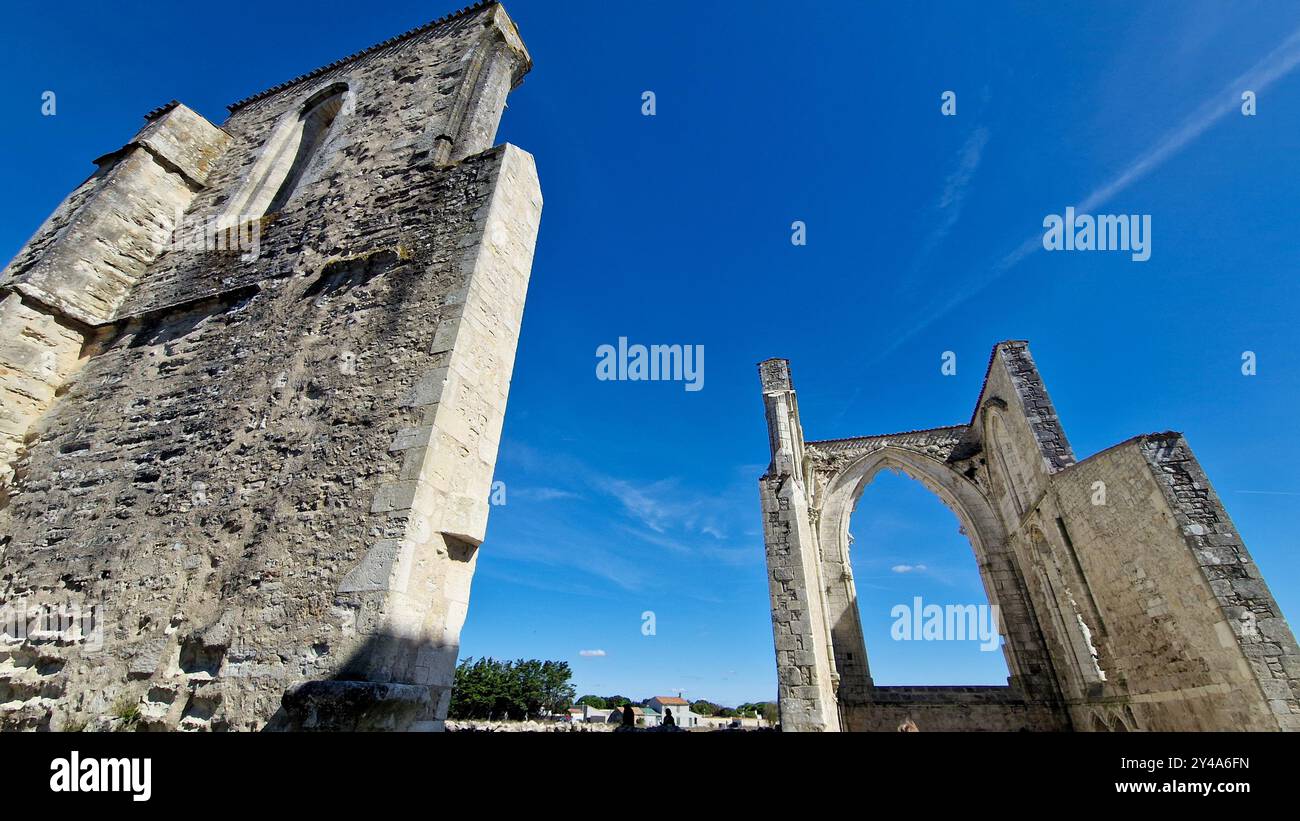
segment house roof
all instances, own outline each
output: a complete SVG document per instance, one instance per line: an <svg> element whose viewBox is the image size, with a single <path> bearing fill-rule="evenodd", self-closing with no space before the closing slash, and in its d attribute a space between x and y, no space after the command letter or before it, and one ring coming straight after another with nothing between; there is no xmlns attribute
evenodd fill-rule
<svg viewBox="0 0 1300 821"><path fill-rule="evenodd" d="M660 703L674 705L689 705L688 701L682 698L674 696L657 696L653 699L660 702Z"/></svg>

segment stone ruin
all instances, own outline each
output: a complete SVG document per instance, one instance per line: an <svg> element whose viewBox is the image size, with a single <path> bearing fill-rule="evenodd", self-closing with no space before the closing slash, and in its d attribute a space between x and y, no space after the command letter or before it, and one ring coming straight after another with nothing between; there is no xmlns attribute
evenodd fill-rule
<svg viewBox="0 0 1300 821"><path fill-rule="evenodd" d="M772 464L760 481L782 728L787 731L895 731L911 723L925 730L1167 731L1300 729L1300 648L1222 503L1182 435L1170 432L1139 436L1077 461L1025 341L996 345L970 422L931 430L805 442L788 361L774 358L759 364ZM954 511L969 539L990 604L998 606L1009 678L1006 687L876 686L872 681L850 561L849 516L865 488L882 469L898 470L922 483Z"/></svg>
<svg viewBox="0 0 1300 821"><path fill-rule="evenodd" d="M532 66L515 26L497 2L482 2L235 103L220 128L177 102L148 113L145 126L66 199L0 275L0 730L130 726L152 729L442 729L488 500L542 203L532 157L511 145L492 147L507 95ZM1300 651L1272 596L1186 442L1175 432L1141 436L1077 463L1024 342L997 345L971 423L926 431L805 443L786 361L760 365L773 462L761 485L783 729L789 730L1004 729L1091 730L1297 729ZM917 477L955 511L971 541L990 600L1001 608L1010 681L1006 687L874 687L870 676L848 555L848 515L865 486L884 467Z"/></svg>
<svg viewBox="0 0 1300 821"><path fill-rule="evenodd" d="M235 103L220 128L178 102L160 107L127 145L98 159L96 172L68 197L6 268L0 286L0 729L74 729L110 716L148 729L442 729L478 547L484 537L489 495L542 204L533 158L511 145L492 147L507 95L532 66L515 26L498 3L482 2Z"/></svg>

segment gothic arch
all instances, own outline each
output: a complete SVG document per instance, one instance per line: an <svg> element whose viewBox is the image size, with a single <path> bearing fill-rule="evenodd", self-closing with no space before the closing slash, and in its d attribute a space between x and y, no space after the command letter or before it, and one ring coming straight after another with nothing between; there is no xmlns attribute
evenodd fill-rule
<svg viewBox="0 0 1300 821"><path fill-rule="evenodd" d="M881 469L898 470L922 484L954 512L970 542L989 602L1000 609L1005 659L1014 684L1033 694L1053 693L1055 689L1045 648L1021 573L1004 526L993 505L978 486L949 465L917 451L887 443L837 467L818 472L818 535L826 584L826 612L842 702L850 703L867 698L872 685L849 556L849 520L859 498Z"/></svg>
<svg viewBox="0 0 1300 821"><path fill-rule="evenodd" d="M1000 412L993 407L986 407L984 413L984 439L989 471L993 482L1004 491L1004 495L1011 500L1016 518L1023 516L1030 502L1028 484L1028 478L1025 474L1016 451L1010 444L1008 433Z"/></svg>
<svg viewBox="0 0 1300 821"><path fill-rule="evenodd" d="M868 436L807 441L787 359L765 359L758 367L772 458L759 484L782 725L800 731L893 730L904 715L920 715L926 727L1064 730L1092 726L1101 708L1101 729L1120 731L1222 727L1227 714L1239 729L1294 729L1261 694L1282 691L1277 670L1259 662L1258 637L1234 628L1242 600L1255 612L1276 612L1276 603L1253 571L1241 540L1198 463L1178 433L1139 436L1081 461L1076 459L1025 342L1013 340L995 346L969 423ZM876 686L870 678L850 561L848 523L855 502L876 472L892 467L927 486L954 512L969 537L989 600L999 607L1010 678L1008 687ZM1132 695L1164 692L1184 682L1197 693L1175 711ZM1119 498L1100 505L1092 496L1098 480L1120 485ZM1154 609L1150 589L1179 604ZM1211 693L1205 682L1233 681L1234 685ZM1227 584L1228 576L1248 582L1246 591ZM1288 627L1278 624L1278 636L1293 643Z"/></svg>
<svg viewBox="0 0 1300 821"><path fill-rule="evenodd" d="M239 193L232 199L223 216L222 224L227 227L282 210L297 191L313 161L319 156L339 117L347 109L352 93L346 82L335 82L310 94L301 106L283 117L267 141Z"/></svg>

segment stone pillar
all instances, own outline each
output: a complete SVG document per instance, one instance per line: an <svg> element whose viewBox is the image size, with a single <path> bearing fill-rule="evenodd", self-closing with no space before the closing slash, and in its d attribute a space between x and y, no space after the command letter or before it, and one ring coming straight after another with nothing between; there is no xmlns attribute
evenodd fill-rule
<svg viewBox="0 0 1300 821"><path fill-rule="evenodd" d="M787 360L769 359L759 365L771 450L771 464L760 482L760 488L778 678L778 690L782 727L786 731L838 731L840 727L834 668L815 531L811 521L806 486L803 436Z"/></svg>
<svg viewBox="0 0 1300 821"><path fill-rule="evenodd" d="M284 693L285 722L274 729L347 731L362 730L441 731L447 714L478 549L485 538L490 492L542 205L534 160L527 153L509 145L497 149L499 168L489 204L475 216L479 223L461 258L463 285L448 300L454 311L440 326L432 344L433 366L400 403L421 413L422 425L402 430L389 450L405 452L401 474L379 488L370 511L392 530L391 538L379 539L338 588L340 594L369 594L380 604L357 627L367 640L333 680L304 682Z"/></svg>
<svg viewBox="0 0 1300 821"><path fill-rule="evenodd" d="M508 94L531 68L532 61L515 25L499 5L487 22L486 32L469 58L469 66L457 91L454 107L441 132L437 133L433 141L432 153L435 164L442 165L459 162L492 146L505 107Z"/></svg>

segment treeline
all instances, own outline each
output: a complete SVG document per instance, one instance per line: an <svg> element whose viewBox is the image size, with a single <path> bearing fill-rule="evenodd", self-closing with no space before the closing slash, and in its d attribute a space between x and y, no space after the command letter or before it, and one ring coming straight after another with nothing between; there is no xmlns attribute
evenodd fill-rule
<svg viewBox="0 0 1300 821"><path fill-rule="evenodd" d="M458 664L448 716L453 719L523 720L563 712L573 704L575 691L570 682L572 672L567 662L531 660L502 661L484 657L476 660L464 659Z"/></svg>

